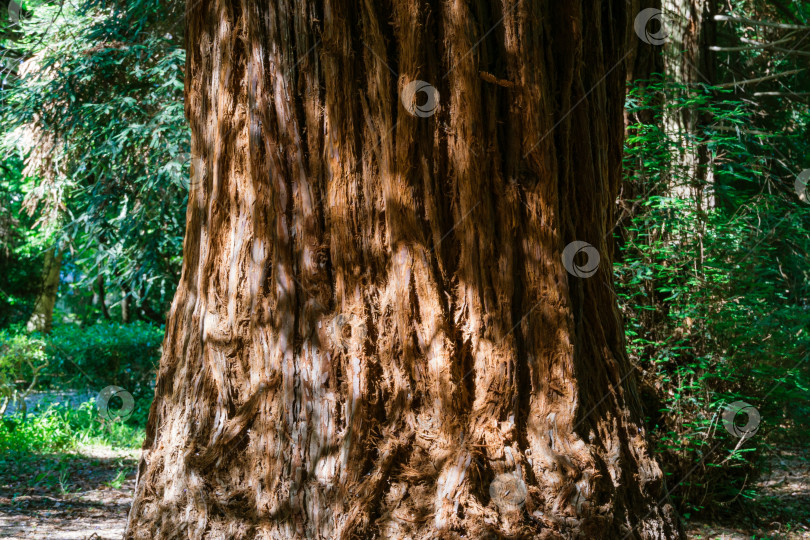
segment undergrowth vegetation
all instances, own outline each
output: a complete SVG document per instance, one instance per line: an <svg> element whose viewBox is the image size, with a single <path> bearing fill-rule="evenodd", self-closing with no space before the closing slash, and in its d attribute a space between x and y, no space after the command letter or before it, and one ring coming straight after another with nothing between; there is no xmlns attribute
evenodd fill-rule
<svg viewBox="0 0 810 540"><path fill-rule="evenodd" d="M123 421L119 419L108 420L98 414L94 398L77 407L72 405L60 404L52 405L43 411L23 418L19 414L3 418L0 424L0 455L7 453L39 454L74 451L82 446L99 445L110 446L114 448L138 448L142 442L144 433L143 424Z"/></svg>
<svg viewBox="0 0 810 540"><path fill-rule="evenodd" d="M140 443L154 390L153 385L163 332L162 328L145 323L124 324L109 322L84 327L68 324L57 326L49 336L30 335L20 331L0 330L0 395L20 397L18 401L10 403L13 413L3 415L0 427L0 452L48 452L72 450L82 445L100 444L133 448ZM123 388L133 396L133 408L120 418L99 414L95 397L103 388L113 385ZM52 394L64 396L61 402L46 404L43 408L21 407L22 399L27 397L29 401L40 395L48 396ZM20 389L30 387L32 365L40 371L34 394L21 395ZM108 404L113 411L122 407L121 397L113 397ZM86 400L76 403L77 396ZM29 363L20 361L23 356Z"/></svg>
<svg viewBox="0 0 810 540"><path fill-rule="evenodd" d="M725 502L753 497L749 482L775 445L807 438L809 403L806 359L810 351L807 256L810 251L810 220L795 195L779 187L778 174L790 174L773 165L779 155L801 155L807 146L807 117L801 119L793 133L751 136L744 133L751 112L743 101L732 99L727 90L705 86L687 87L658 79L640 82L629 92L627 109L631 122L625 156L626 181L617 238L621 250L614 268L620 305L623 309L630 354L642 377L643 396L652 435L672 485L679 485L672 495L687 514L708 508L729 510ZM754 405L763 419L757 435L739 442L724 429L721 414L724 406L741 401ZM686 109L704 120L700 138L666 129L667 118Z"/></svg>

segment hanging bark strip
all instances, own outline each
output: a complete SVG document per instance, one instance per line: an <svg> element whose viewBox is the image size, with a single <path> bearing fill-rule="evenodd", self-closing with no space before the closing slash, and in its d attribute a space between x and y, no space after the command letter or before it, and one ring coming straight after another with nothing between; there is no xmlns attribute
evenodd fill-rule
<svg viewBox="0 0 810 540"><path fill-rule="evenodd" d="M126 538L570 538L680 538L677 519L666 501L662 473L650 455L610 282L613 207L620 177L625 73L621 67L628 14L623 1L526 2L286 0L267 2L208 0L188 2L186 106L199 167L189 201L182 277L171 311ZM589 241L603 261L592 279L574 278L562 267L561 250L573 240Z"/></svg>

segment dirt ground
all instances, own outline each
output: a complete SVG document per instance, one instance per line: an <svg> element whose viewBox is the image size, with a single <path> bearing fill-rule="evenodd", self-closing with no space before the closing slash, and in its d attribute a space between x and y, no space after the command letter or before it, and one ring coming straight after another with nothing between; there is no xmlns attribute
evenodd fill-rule
<svg viewBox="0 0 810 540"><path fill-rule="evenodd" d="M88 447L73 455L50 455L33 457L29 460L4 463L0 469L0 540L101 540L122 538L134 489L137 452ZM757 515L740 516L739 520L727 518L724 523L706 523L692 522L687 525L688 538L697 540L810 539L810 457L799 449L785 451L773 461L771 471L758 482L759 502Z"/></svg>
<svg viewBox="0 0 810 540"><path fill-rule="evenodd" d="M35 462L6 463L0 474L0 540L46 539L51 540L102 540L122 538L134 490L137 452L115 450L99 447L85 447L76 455L39 456Z"/></svg>

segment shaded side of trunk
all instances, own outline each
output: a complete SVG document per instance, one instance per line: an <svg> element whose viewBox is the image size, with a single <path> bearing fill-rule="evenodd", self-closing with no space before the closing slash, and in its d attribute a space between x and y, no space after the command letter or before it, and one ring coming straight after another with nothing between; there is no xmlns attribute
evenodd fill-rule
<svg viewBox="0 0 810 540"><path fill-rule="evenodd" d="M662 0L629 0L628 5L629 18L625 41L625 48L629 53L626 63L627 81L642 81L650 79L653 75L663 73L664 67L663 55L661 53L661 45L656 43L642 40L637 33L635 17L647 10L662 11ZM653 24L663 24L663 13L659 22L649 21L647 30L651 33L655 33L658 28L653 28Z"/></svg>
<svg viewBox="0 0 810 540"><path fill-rule="evenodd" d="M199 158L189 202L182 278L171 309L127 538L482 538L496 534L543 538L680 538L677 520L666 500L662 473L650 454L614 296L611 277L613 205L619 187L623 130L626 3L592 0L547 3L369 2L358 4L341 0L260 3L218 0L188 3L187 114L192 126L192 153ZM576 239L592 243L602 259L595 276L586 279L567 274L560 254ZM413 88L423 88L414 104Z"/></svg>
<svg viewBox="0 0 810 540"><path fill-rule="evenodd" d="M54 247L46 251L43 272L43 281L41 293L38 297L31 315L26 325L28 332L35 332L50 333L52 326L53 313L56 302L60 279L60 274L62 258L62 254Z"/></svg>
<svg viewBox="0 0 810 540"><path fill-rule="evenodd" d="M640 38L635 18L650 10L661 13L661 0L632 0L628 5L630 14L628 29L625 41L625 49L630 52L626 62L626 79L629 86L634 87L645 93L658 91L657 87L650 84L659 82L664 70L664 64L661 45L656 42L646 41ZM622 182L618 199L619 213L616 226L620 235L625 233L624 227L640 210L639 205L632 203L648 192L648 186L633 182ZM653 106L636 112L629 107L625 111L625 130L636 124L656 125L661 122ZM655 33L656 29L652 28L652 24L663 24L663 15L658 22L649 21L645 31ZM636 170L644 170L644 163L639 161L633 165Z"/></svg>

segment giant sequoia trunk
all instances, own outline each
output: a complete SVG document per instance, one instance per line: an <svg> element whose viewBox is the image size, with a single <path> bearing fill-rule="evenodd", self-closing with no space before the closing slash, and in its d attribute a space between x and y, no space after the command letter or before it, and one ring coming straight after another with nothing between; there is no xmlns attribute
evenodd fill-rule
<svg viewBox="0 0 810 540"><path fill-rule="evenodd" d="M650 454L612 288L610 227L620 175L623 121L626 3L606 0L471 2L302 0L273 2L189 1L186 99L195 158L181 282L172 305L127 538L486 538L506 534L524 538L679 538L677 520L667 503L662 473ZM576 239L594 244L602 259L595 275L586 279L567 274L560 254ZM414 80L432 84L413 99Z"/></svg>

